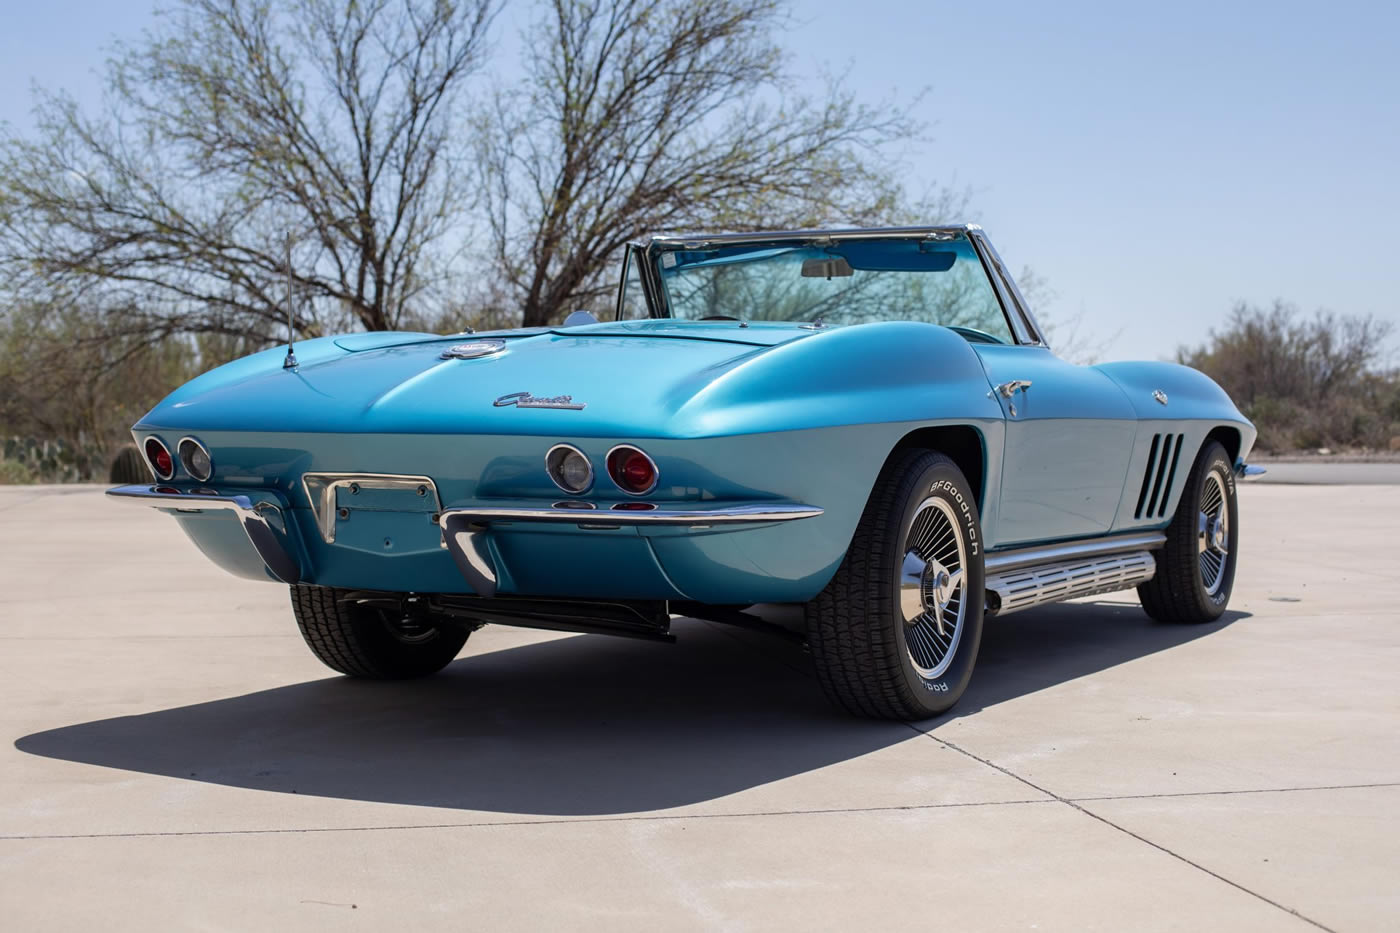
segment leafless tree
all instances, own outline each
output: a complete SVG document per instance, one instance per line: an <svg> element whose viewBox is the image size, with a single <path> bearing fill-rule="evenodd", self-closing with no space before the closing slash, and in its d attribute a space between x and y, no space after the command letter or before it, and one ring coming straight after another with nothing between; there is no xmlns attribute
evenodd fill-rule
<svg viewBox="0 0 1400 933"><path fill-rule="evenodd" d="M43 302L65 295L88 306L109 308L113 329L156 337L181 332L271 335L284 317L284 232L291 230L299 243L292 263L302 329L347 319L371 330L396 327L446 272L448 248L469 200L451 142L461 133L462 84L482 63L485 37L499 0L265 0L178 0L153 33L119 49L107 66L107 114L94 118L63 94L41 94L36 102L37 134L0 139L0 269L15 296Z"/></svg>
<svg viewBox="0 0 1400 933"><path fill-rule="evenodd" d="M904 111L893 105L862 103L833 81L798 89L775 38L787 9L780 0L547 0L542 17L526 32L524 84L500 90L478 137L499 290L521 309L526 327L555 321L574 307L610 294L616 283L605 276L627 241L647 233L687 228L734 230L884 222L902 213L901 188L889 168L890 149L919 130Z"/></svg>

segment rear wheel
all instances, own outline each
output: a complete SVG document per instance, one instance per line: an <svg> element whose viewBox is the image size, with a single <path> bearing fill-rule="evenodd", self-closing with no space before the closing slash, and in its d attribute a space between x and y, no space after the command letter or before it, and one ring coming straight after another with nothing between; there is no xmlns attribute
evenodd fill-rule
<svg viewBox="0 0 1400 933"><path fill-rule="evenodd" d="M1238 547L1238 509L1232 461L1222 445L1212 440L1199 453L1167 533L1167 542L1156 555L1157 571L1153 578L1137 587L1144 610L1159 622L1200 623L1218 620L1228 604L1233 585Z"/></svg>
<svg viewBox="0 0 1400 933"><path fill-rule="evenodd" d="M402 612L355 602L346 590L308 585L292 585L290 589L292 606L303 638L319 660L331 669L351 676L369 679L404 679L425 676L439 671L454 659L464 644L469 633L465 627L434 625L424 619L407 616Z"/></svg>
<svg viewBox="0 0 1400 933"><path fill-rule="evenodd" d="M950 458L932 451L913 450L896 454L879 477L846 556L832 581L806 608L808 638L821 687L836 704L855 715L914 721L949 710L966 689L974 666L983 625L984 577L980 530L975 499L967 481Z"/></svg>

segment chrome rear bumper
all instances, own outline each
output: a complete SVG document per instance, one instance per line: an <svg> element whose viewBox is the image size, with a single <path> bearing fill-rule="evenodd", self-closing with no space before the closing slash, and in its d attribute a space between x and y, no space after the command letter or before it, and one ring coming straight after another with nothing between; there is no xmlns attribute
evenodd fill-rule
<svg viewBox="0 0 1400 933"><path fill-rule="evenodd" d="M289 584L298 583L301 577L300 565L283 545L268 521L269 514L281 517L282 509L277 504L245 495L226 495L184 491L172 486L128 485L107 490L106 495L111 500L135 505L195 514L208 511L232 511L238 520L251 545L271 573L278 579Z"/></svg>
<svg viewBox="0 0 1400 933"><path fill-rule="evenodd" d="M572 524L583 530L607 530L625 527L687 527L702 531L717 526L746 526L813 518L823 514L822 508L786 503L766 503L702 509L599 510L566 506L534 507L471 507L444 510L439 517L444 542L460 571L479 596L495 596L498 575L485 534L492 525L518 522L531 523Z"/></svg>

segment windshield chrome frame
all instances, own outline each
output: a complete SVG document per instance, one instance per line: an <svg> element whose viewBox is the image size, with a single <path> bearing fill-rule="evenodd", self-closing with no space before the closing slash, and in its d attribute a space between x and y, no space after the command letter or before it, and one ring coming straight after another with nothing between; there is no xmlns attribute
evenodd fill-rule
<svg viewBox="0 0 1400 933"><path fill-rule="evenodd" d="M631 242L624 247L624 254L615 310L615 321L620 322L624 320L623 316L630 270L633 263L638 263L638 276L642 286L643 296L651 319L670 318L669 309L665 304L664 291L654 269L655 264L651 261L650 244ZM659 309L664 309L667 313L658 313Z"/></svg>
<svg viewBox="0 0 1400 933"><path fill-rule="evenodd" d="M970 223L967 227L968 237L981 258L985 269L1002 305L1019 345L1049 347L1044 334L1008 269L980 226Z"/></svg>
<svg viewBox="0 0 1400 933"><path fill-rule="evenodd" d="M954 225L777 231L742 233L657 235L644 242L629 243L625 251L615 319L622 320L624 294L631 263L641 259L638 271L651 316L664 319L674 318L654 260L659 252L677 249L700 249L723 246L790 243L811 246L844 240L914 238L939 240L963 237L969 240L978 256L1017 345L1048 347L1043 334L1018 287L978 224Z"/></svg>

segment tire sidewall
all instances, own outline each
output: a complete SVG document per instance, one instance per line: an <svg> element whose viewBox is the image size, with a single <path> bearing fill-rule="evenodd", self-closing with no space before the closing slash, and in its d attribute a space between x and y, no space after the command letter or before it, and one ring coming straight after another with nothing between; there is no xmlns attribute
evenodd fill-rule
<svg viewBox="0 0 1400 933"><path fill-rule="evenodd" d="M1199 559L1195 559L1192 577L1198 602L1212 618L1220 617L1227 607L1232 591L1239 549L1239 527L1238 504L1234 472L1227 453L1219 443L1212 443L1203 450L1191 489L1193 509L1188 515L1191 522L1195 522L1199 514L1201 497L1208 475L1213 472L1221 477L1226 499L1225 503L1229 526L1228 550L1221 584L1213 595L1209 593L1203 581Z"/></svg>
<svg viewBox="0 0 1400 933"><path fill-rule="evenodd" d="M948 461L928 465L920 473L900 513L900 521L891 524L894 537L887 551L891 556L887 584L893 593L887 623L895 628L900 665L905 681L916 702L932 716L945 711L953 705L966 689L974 669L983 625L985 591L983 542L975 497L961 472ZM964 598L966 609L962 623L963 628L951 662L937 678L924 678L913 665L907 645L907 629L900 610L899 589L902 560L909 529L921 504L930 497L941 498L950 505L958 518L966 555Z"/></svg>

